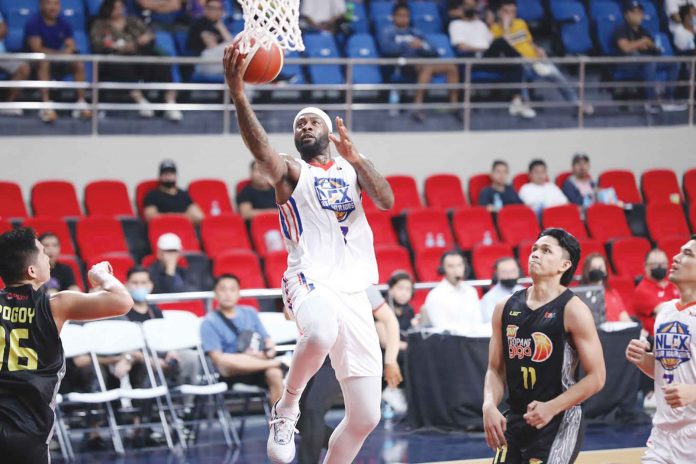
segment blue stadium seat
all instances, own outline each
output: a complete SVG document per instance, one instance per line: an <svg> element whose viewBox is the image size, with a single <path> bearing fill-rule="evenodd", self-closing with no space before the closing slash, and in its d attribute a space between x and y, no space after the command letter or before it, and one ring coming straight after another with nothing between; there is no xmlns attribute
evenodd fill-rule
<svg viewBox="0 0 696 464"><path fill-rule="evenodd" d="M560 31L560 38L566 54L584 54L589 52L592 48L592 42L589 29L589 23L584 6L580 3L568 1L562 2L555 2L551 4L551 11L553 19L557 24Z"/></svg>
<svg viewBox="0 0 696 464"><path fill-rule="evenodd" d="M97 16L99 12L100 7L102 3L102 0L85 0L85 4L87 11L88 15L91 17Z"/></svg>
<svg viewBox="0 0 696 464"><path fill-rule="evenodd" d="M184 56L193 56L192 52L188 48L187 44L188 38L188 30L177 30L173 33L175 42L179 55Z"/></svg>
<svg viewBox="0 0 696 464"><path fill-rule="evenodd" d="M379 58L374 40L370 34L362 33L358 33L352 35L348 40L346 47L346 56L352 58ZM356 84L380 84L383 82L379 67L376 65L357 65L353 67L352 82Z"/></svg>
<svg viewBox="0 0 696 464"><path fill-rule="evenodd" d="M660 32L655 36L655 40L656 44L662 51L662 56L674 56L675 54L669 37L667 34Z"/></svg>
<svg viewBox="0 0 696 464"><path fill-rule="evenodd" d="M165 55L172 56L178 56L174 39L171 33L164 31L155 31L155 44ZM172 65L172 79L174 83L179 83L182 81L178 65Z"/></svg>
<svg viewBox="0 0 696 464"><path fill-rule="evenodd" d="M642 0L641 3L643 5L645 16L643 21L641 25L651 33L653 37L660 32L660 23L659 16L654 4L647 0Z"/></svg>
<svg viewBox="0 0 696 464"><path fill-rule="evenodd" d="M604 0L600 1L595 1L590 3L590 14L591 18L595 21L601 18L613 17L617 20L621 20L623 16L622 10L618 3L611 1Z"/></svg>
<svg viewBox="0 0 696 464"><path fill-rule="evenodd" d="M91 47L89 39L85 31L83 30L75 30L73 34L73 38L75 42L76 47L80 54L91 54Z"/></svg>
<svg viewBox="0 0 696 464"><path fill-rule="evenodd" d="M303 39L305 46L305 56L312 58L335 58L340 57L336 43L332 34L322 32L309 34L304 35ZM344 84L344 79L343 74L339 65L335 64L325 65L315 65L308 65L309 76L312 83L317 84Z"/></svg>
<svg viewBox="0 0 696 464"><path fill-rule="evenodd" d="M597 19L596 24L597 37L602 54L610 56L612 55L616 55L616 48L612 38L616 27L623 23L623 16L617 17L611 15Z"/></svg>
<svg viewBox="0 0 696 464"><path fill-rule="evenodd" d="M518 16L527 22L539 22L543 19L545 15L545 11L543 6L541 0L517 0L518 12Z"/></svg>
<svg viewBox="0 0 696 464"><path fill-rule="evenodd" d="M414 3L410 3L411 11L411 19L412 25L424 33L438 33L442 32L442 21L436 4L432 2L420 2Z"/></svg>
<svg viewBox="0 0 696 464"><path fill-rule="evenodd" d="M281 75L286 78L287 78L289 83L294 84L305 84L306 82L303 69L301 65L297 64L289 64L285 63L281 71ZM300 54L296 51L285 51L285 59L296 58L300 58Z"/></svg>
<svg viewBox="0 0 696 464"><path fill-rule="evenodd" d="M15 28L13 27L8 29L8 33L4 40L6 48L8 52L20 52L24 51L24 28Z"/></svg>
<svg viewBox="0 0 696 464"><path fill-rule="evenodd" d="M38 12L38 7L31 8L26 6L19 5L8 7L7 11L3 12L5 21L9 29L24 30L24 27L29 18Z"/></svg>
<svg viewBox="0 0 696 464"><path fill-rule="evenodd" d="M7 20L7 16L11 9L26 9L31 10L35 12L38 11L39 5L39 0L0 0L0 11L5 17L6 22Z"/></svg>
<svg viewBox="0 0 696 464"><path fill-rule="evenodd" d="M372 1L370 4L370 17L374 26L376 31L384 27L385 24L390 25L392 24L392 12L394 5L394 3L387 1Z"/></svg>
<svg viewBox="0 0 696 464"><path fill-rule="evenodd" d="M367 14L364 4L356 2L352 2L353 6L353 13L352 28L354 33L369 33L369 26Z"/></svg>
<svg viewBox="0 0 696 464"><path fill-rule="evenodd" d="M426 39L436 50L440 57L452 58L456 57L450 43L449 38L446 34L440 33L425 34ZM438 74L433 76L432 83L446 83L446 76L443 74Z"/></svg>

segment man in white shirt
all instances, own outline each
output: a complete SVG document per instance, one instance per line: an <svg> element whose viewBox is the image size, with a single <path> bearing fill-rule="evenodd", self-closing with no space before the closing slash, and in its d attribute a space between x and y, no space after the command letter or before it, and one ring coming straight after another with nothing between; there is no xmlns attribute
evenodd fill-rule
<svg viewBox="0 0 696 464"><path fill-rule="evenodd" d="M343 19L346 12L346 4L345 0L303 0L301 6L301 14L303 19L306 23L308 29L311 29L335 33L338 26Z"/></svg>
<svg viewBox="0 0 696 464"><path fill-rule="evenodd" d="M482 323L482 318L478 293L473 287L463 282L465 275L466 265L465 258L459 252L449 251L442 254L440 271L444 278L438 285L429 292L422 310L423 316L432 328L439 330L447 330L462 335L466 335L475 331Z"/></svg>
<svg viewBox="0 0 696 464"><path fill-rule="evenodd" d="M664 0L665 13L669 20L669 27L670 31L674 34L677 27L682 24L680 13L680 7L688 6L692 12L692 13L696 13L696 0Z"/></svg>
<svg viewBox="0 0 696 464"><path fill-rule="evenodd" d="M545 208L567 204L568 200L559 187L548 180L547 166L543 160L535 159L529 164L529 176L530 182L522 186L519 192L519 196L525 204L533 209L538 215Z"/></svg>
<svg viewBox="0 0 696 464"><path fill-rule="evenodd" d="M680 24L677 25L672 29L675 47L681 52L690 54L694 54L696 49L695 38L695 29L693 12L693 8L689 5L682 5L679 9Z"/></svg>
<svg viewBox="0 0 696 464"><path fill-rule="evenodd" d="M485 294L481 300L481 310L484 323L491 323L493 312L497 303L503 300L519 290L524 289L521 285L517 284L518 280L521 276L520 268L514 258L510 257L504 257L497 260L495 264L493 280L497 283Z"/></svg>

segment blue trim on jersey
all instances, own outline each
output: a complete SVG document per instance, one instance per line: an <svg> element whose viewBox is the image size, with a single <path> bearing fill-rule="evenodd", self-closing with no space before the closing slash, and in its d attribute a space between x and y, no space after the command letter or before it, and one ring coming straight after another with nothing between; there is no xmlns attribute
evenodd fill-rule
<svg viewBox="0 0 696 464"><path fill-rule="evenodd" d="M300 236L302 235L303 231L302 223L299 211L296 205L294 198L290 197L289 198L289 202L291 205L294 212L297 223ZM299 241L299 236L298 239Z"/></svg>
<svg viewBox="0 0 696 464"><path fill-rule="evenodd" d="M279 208L279 216L281 224L282 229L285 236L288 240L292 240L289 233L288 228L282 213L280 210L280 206Z"/></svg>

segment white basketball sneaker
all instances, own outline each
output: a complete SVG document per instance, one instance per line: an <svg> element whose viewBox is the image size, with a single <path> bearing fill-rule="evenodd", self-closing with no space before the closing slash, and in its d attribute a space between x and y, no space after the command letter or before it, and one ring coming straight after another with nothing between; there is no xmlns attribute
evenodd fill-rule
<svg viewBox="0 0 696 464"><path fill-rule="evenodd" d="M290 464L293 460L295 456L295 451L294 434L298 432L295 427L299 417L299 412L294 419L278 415L276 411L276 405L274 405L271 412L271 420L269 423L269 436L267 444L267 454L270 461L274 464Z"/></svg>

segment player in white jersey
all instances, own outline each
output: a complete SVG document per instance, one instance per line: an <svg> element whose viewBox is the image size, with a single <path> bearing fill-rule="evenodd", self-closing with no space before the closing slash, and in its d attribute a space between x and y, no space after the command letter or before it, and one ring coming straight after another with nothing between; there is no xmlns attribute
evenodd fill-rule
<svg viewBox="0 0 696 464"><path fill-rule="evenodd" d="M652 353L648 341L632 340L626 350L627 359L655 380L656 413L653 419L653 428L647 443L647 450L641 460L641 464L682 464L696 462L696 235L694 235L673 259L668 279L677 286L680 292L680 298L662 304L656 317L654 345Z"/></svg>
<svg viewBox="0 0 696 464"><path fill-rule="evenodd" d="M341 119L336 117L338 137L332 134L332 122L326 113L316 108L306 108L298 113L293 123L294 141L302 159L279 153L271 147L267 136L245 95L242 77L243 63L238 50L228 47L223 61L226 79L235 106L241 135L263 174L274 185L281 227L289 253L288 268L283 277L282 287L284 300L301 333L286 380L286 387L280 400L273 406L267 450L269 459L274 463L290 463L295 456L294 434L299 412L299 400L306 385L329 355L343 393L346 415L331 437L325 463L347 464L353 461L365 440L380 420L382 362L378 339L365 289L378 280L377 268L373 245L373 237L362 207L361 192L366 192L381 209L390 209L394 201L392 190L386 180L354 146ZM340 157L332 158L329 141L333 142Z"/></svg>

